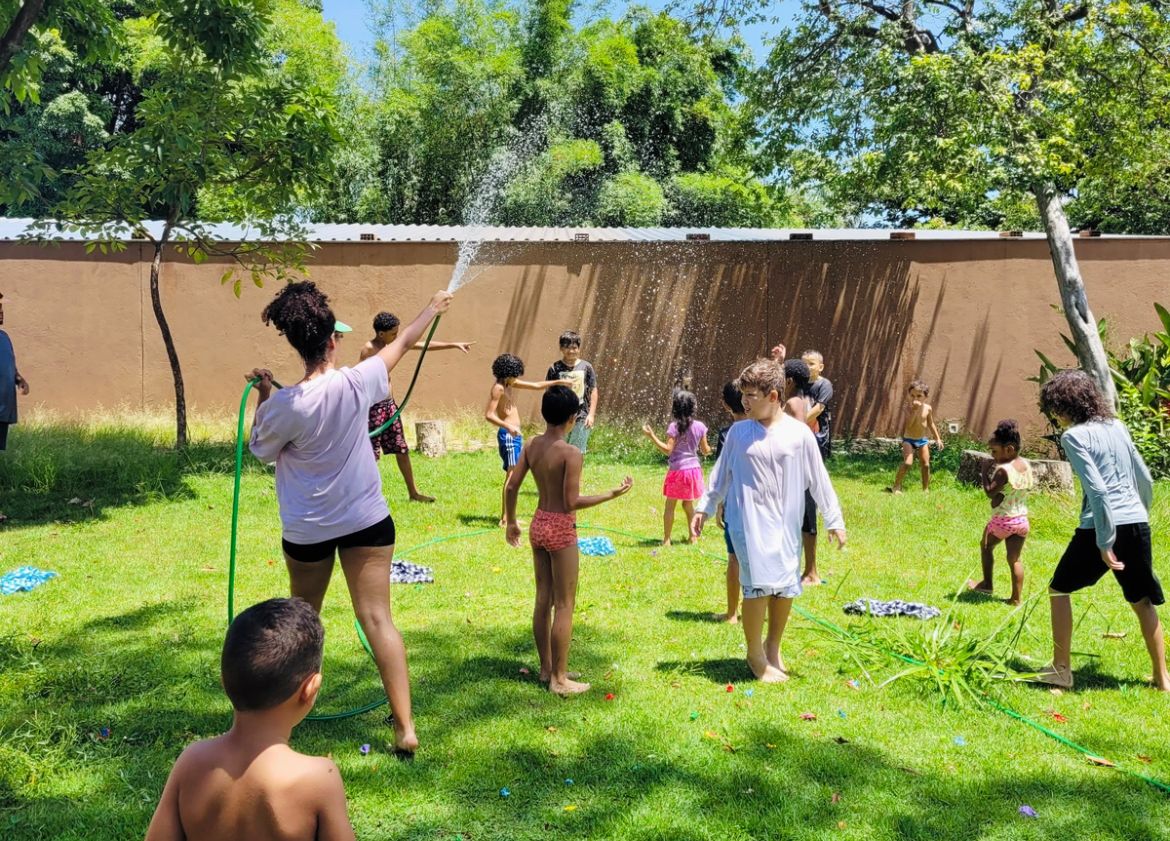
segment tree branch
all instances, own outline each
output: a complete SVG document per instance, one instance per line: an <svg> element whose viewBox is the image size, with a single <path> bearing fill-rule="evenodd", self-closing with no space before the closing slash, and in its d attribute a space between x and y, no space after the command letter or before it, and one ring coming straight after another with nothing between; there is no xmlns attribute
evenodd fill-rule
<svg viewBox="0 0 1170 841"><path fill-rule="evenodd" d="M47 0L25 0L20 9L6 31L0 39L0 74L6 72L12 60L22 48L25 37L42 13Z"/></svg>

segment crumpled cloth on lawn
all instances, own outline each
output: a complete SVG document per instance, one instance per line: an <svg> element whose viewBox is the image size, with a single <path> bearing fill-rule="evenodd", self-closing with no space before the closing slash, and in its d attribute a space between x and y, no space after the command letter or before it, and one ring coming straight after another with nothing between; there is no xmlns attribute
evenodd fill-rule
<svg viewBox="0 0 1170 841"><path fill-rule="evenodd" d="M612 542L608 537L602 536L586 537L578 539L578 547L581 554L589 556L607 556L616 554L616 550Z"/></svg>
<svg viewBox="0 0 1170 841"><path fill-rule="evenodd" d="M0 595L10 595L20 592L33 590L52 578L59 577L56 572L44 570L31 566L23 566L0 576Z"/></svg>
<svg viewBox="0 0 1170 841"><path fill-rule="evenodd" d="M843 607L844 613L852 615L871 615L877 617L907 616L923 620L937 617L942 614L938 608L920 603L907 602L902 600L879 600L863 598L847 604Z"/></svg>
<svg viewBox="0 0 1170 841"><path fill-rule="evenodd" d="M434 578L431 568L398 560L393 560L390 578L391 583L409 584L434 583Z"/></svg>

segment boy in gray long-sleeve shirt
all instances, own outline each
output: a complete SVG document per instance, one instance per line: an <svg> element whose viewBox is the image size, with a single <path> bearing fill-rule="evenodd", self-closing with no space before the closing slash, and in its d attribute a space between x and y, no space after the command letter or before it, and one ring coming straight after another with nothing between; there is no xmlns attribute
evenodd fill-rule
<svg viewBox="0 0 1170 841"><path fill-rule="evenodd" d="M1054 573L1050 587L1054 653L1052 665L1040 676L1042 681L1070 689L1074 681L1070 665L1072 612L1069 594L1093 585L1111 570L1138 618L1153 666L1153 685L1159 690L1170 691L1162 629L1155 606L1165 603L1161 585L1153 570L1149 510L1152 499L1152 477L1133 444L1126 427L1118 420L1092 380L1082 371L1061 371L1046 383L1041 392L1041 411L1065 428L1060 441L1075 473L1080 478L1084 495L1080 523Z"/></svg>

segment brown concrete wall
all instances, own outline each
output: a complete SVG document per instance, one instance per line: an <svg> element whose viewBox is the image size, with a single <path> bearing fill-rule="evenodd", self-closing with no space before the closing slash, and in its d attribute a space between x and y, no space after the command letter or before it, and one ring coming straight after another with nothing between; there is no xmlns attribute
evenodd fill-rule
<svg viewBox="0 0 1170 841"><path fill-rule="evenodd" d="M409 413L415 417L481 409L491 383L490 361L505 350L522 356L533 379L557 356L556 337L563 328L578 328L585 336L584 354L599 371L602 413L663 422L678 371L693 370L703 418L717 422L720 384L779 339L795 354L809 346L822 350L838 393L838 429L893 434L906 382L919 375L930 384L940 419L956 419L981 436L999 417L1014 416L1037 432L1034 347L1060 362L1072 362L1057 334L1065 328L1046 244L1042 241L954 241L628 244L489 243L438 331L437 338L477 340L469 356L450 350L429 358ZM72 414L103 407L170 407L173 394L170 373L148 298L149 254L137 243L118 255L87 255L80 243L46 247L0 243L8 331L33 390L28 401ZM165 264L162 296L184 367L189 405L194 411L235 409L245 369L265 364L284 382L297 381L302 367L286 343L258 319L273 290L245 286L239 301L218 280L225 266L213 261L198 267L176 257ZM325 243L315 254L310 275L330 294L339 317L356 327L341 356L353 361L375 311L387 308L407 320L446 282L455 258L454 245L409 243ZM1158 327L1153 301L1170 302L1170 239L1099 240L1076 242L1092 305L1120 341ZM409 378L410 356L394 376L400 392ZM521 401L528 418L537 417L536 397Z"/></svg>

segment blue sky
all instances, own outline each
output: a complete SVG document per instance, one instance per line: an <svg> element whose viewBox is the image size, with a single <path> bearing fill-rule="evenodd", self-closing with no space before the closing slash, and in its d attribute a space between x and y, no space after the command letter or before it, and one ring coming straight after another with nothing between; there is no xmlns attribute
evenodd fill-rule
<svg viewBox="0 0 1170 841"><path fill-rule="evenodd" d="M359 59L364 57L372 40L372 36L367 22L369 15L368 0L323 0L324 16L335 23L338 35L350 48L352 55ZM762 40L767 33L768 27L756 25L745 29L744 36L757 60L763 56ZM627 4L619 2L607 3L586 3L578 3L578 15L583 16L608 7L610 16L618 16ZM790 11L798 5L792 0L782 0L774 5L781 13L787 7ZM669 0L645 0L642 4L655 8L666 8Z"/></svg>

